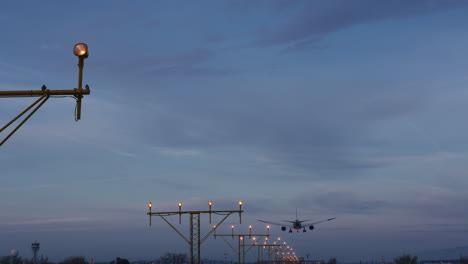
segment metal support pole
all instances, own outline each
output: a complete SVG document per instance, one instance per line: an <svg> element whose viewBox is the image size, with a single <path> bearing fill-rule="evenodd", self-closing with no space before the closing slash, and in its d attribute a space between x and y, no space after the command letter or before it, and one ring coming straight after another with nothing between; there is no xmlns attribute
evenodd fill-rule
<svg viewBox="0 0 468 264"><path fill-rule="evenodd" d="M198 217L197 226L198 233L197 236L197 257L198 261L197 264L201 264L201 250L200 233L200 214L198 214L197 217Z"/></svg>
<svg viewBox="0 0 468 264"><path fill-rule="evenodd" d="M242 237L241 245L242 247L242 264L246 263L245 262L245 252L246 254L245 249L245 237Z"/></svg>
<svg viewBox="0 0 468 264"><path fill-rule="evenodd" d="M83 57L79 57L79 61L78 65L79 69L78 84L78 89L81 93L82 89L82 79L83 73L84 59ZM77 105L76 120L80 120L81 118L81 107L82 97L84 97L80 94L78 95L77 96Z"/></svg>
<svg viewBox="0 0 468 264"><path fill-rule="evenodd" d="M241 261L241 236L238 236L238 264L242 264Z"/></svg>
<svg viewBox="0 0 468 264"><path fill-rule="evenodd" d="M190 232L191 236L190 240L191 250L192 261L194 261L190 264L201 264L200 253L200 214L198 213L191 213L190 216L190 224L191 228Z"/></svg>
<svg viewBox="0 0 468 264"><path fill-rule="evenodd" d="M194 254L193 243L193 217L190 217L190 243L189 241L190 249L190 260L189 264L194 264L194 256L193 252Z"/></svg>

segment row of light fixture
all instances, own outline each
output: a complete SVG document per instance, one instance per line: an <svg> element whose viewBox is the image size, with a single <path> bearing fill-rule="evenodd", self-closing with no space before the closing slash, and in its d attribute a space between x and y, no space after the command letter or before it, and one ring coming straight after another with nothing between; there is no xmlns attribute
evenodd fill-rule
<svg viewBox="0 0 468 264"><path fill-rule="evenodd" d="M243 201L238 201L239 209L240 210L241 210L243 203ZM210 212L213 204L213 202L212 201L209 201L208 204L210 210ZM147 205L151 213L152 206L152 202L149 202L148 205ZM181 208L183 204L182 202L178 202L179 211L181 211Z"/></svg>

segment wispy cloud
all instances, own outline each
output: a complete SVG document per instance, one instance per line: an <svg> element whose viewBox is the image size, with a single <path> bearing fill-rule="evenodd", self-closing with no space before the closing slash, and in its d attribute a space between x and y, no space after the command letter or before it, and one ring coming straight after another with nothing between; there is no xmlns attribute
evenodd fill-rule
<svg viewBox="0 0 468 264"><path fill-rule="evenodd" d="M397 19L423 15L451 10L468 5L467 1L436 1L432 0L416 1L408 1L400 0L394 1L378 2L370 0L348 1L344 0L318 1L293 1L299 2L296 6L301 8L302 12L284 24L279 26L275 29L267 31L251 44L255 46L260 46L264 47L276 45L289 45L288 50L302 49L306 46L313 47L327 35L355 25L382 20Z"/></svg>
<svg viewBox="0 0 468 264"><path fill-rule="evenodd" d="M192 149L188 149L168 148L164 148L158 147L153 149L157 150L156 151L164 155L169 156L174 156L178 157L183 156L201 156L202 154L203 153L199 150Z"/></svg>
<svg viewBox="0 0 468 264"><path fill-rule="evenodd" d="M42 225L57 224L74 223L95 222L99 221L103 221L106 219L102 218L89 218L79 217L77 218L55 218L43 219L39 219L20 221L1 223L0 221L0 227L1 225L8 226L14 226L33 225Z"/></svg>

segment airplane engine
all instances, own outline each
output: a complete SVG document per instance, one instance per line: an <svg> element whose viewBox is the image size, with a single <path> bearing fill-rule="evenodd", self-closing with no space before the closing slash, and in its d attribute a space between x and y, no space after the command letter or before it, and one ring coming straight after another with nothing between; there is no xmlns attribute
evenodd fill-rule
<svg viewBox="0 0 468 264"><path fill-rule="evenodd" d="M284 227L281 227L282 232L283 231L286 231L286 227L282 226Z"/></svg>
<svg viewBox="0 0 468 264"><path fill-rule="evenodd" d="M309 227L310 230L314 230L314 226L312 225L310 226Z"/></svg>

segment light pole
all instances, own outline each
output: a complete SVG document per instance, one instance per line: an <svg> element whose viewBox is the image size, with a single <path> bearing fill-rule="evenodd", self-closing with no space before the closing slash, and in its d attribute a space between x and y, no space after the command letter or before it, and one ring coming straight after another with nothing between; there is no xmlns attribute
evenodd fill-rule
<svg viewBox="0 0 468 264"><path fill-rule="evenodd" d="M85 43L79 43L74 46L73 51L78 58L79 75L78 76L78 88L67 90L49 90L44 84L40 90L29 90L0 91L0 97L40 97L4 126L0 129L0 133L3 131L34 107L34 109L10 132L0 143L0 147L25 123L50 97L65 96L73 96L76 100L76 113L75 118L77 121L81 119L81 102L84 95L90 95L90 90L87 84L83 90L82 86L82 80L84 61L89 56L88 47Z"/></svg>

